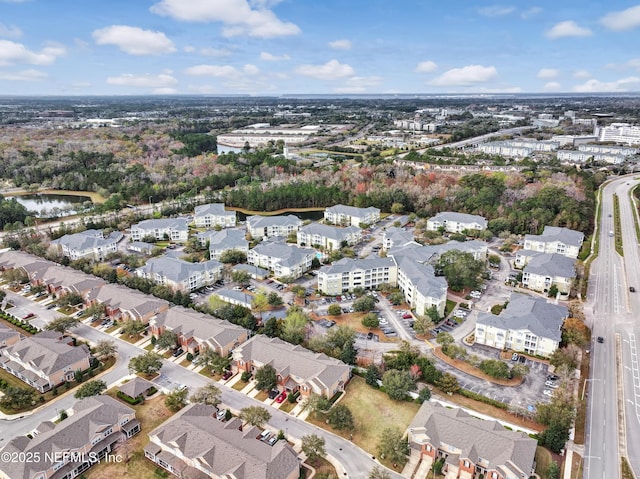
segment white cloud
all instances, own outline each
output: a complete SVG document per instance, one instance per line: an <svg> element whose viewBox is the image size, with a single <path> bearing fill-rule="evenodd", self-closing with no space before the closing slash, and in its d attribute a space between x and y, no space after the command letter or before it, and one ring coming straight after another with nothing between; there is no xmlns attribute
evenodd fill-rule
<svg viewBox="0 0 640 479"><path fill-rule="evenodd" d="M243 68L243 72L248 75L257 75L260 73L260 69L256 66L251 64L246 64Z"/></svg>
<svg viewBox="0 0 640 479"><path fill-rule="evenodd" d="M520 13L521 18L526 20L535 16L542 12L542 8L538 7L532 7Z"/></svg>
<svg viewBox="0 0 640 479"><path fill-rule="evenodd" d="M232 53L230 50L223 48L218 49L214 48L203 48L200 50L200 54L205 56L216 57L226 57L231 55Z"/></svg>
<svg viewBox="0 0 640 479"><path fill-rule="evenodd" d="M354 68L347 64L340 64L337 60L333 59L324 64L318 65L307 64L299 65L295 70L298 74L322 80L332 80L352 76L355 74Z"/></svg>
<svg viewBox="0 0 640 479"><path fill-rule="evenodd" d="M581 70L577 70L573 72L573 76L574 78L583 79L590 78L591 76L590 72L586 70L582 69Z"/></svg>
<svg viewBox="0 0 640 479"><path fill-rule="evenodd" d="M510 6L493 5L489 6L479 9L478 12L482 15L488 17L497 17L504 16L508 15L512 13L516 10L516 7Z"/></svg>
<svg viewBox="0 0 640 479"><path fill-rule="evenodd" d="M436 63L432 61L422 61L417 64L414 70L415 72L420 73L432 73L437 70L438 67Z"/></svg>
<svg viewBox="0 0 640 479"><path fill-rule="evenodd" d="M542 79L552 79L557 77L559 73L559 70L550 68L543 68L539 70L537 74L537 78Z"/></svg>
<svg viewBox="0 0 640 479"><path fill-rule="evenodd" d="M337 39L339 40L332 41L328 43L328 46L333 49L340 50L349 50L352 48L352 44L350 40L346 39Z"/></svg>
<svg viewBox="0 0 640 479"><path fill-rule="evenodd" d="M169 16L177 20L192 22L221 22L225 25L222 35L231 36L246 34L253 37L268 38L300 34L300 28L292 22L283 22L267 7L274 2L255 1L250 4L247 0L191 0L187 2L183 0L162 0L150 8L151 12L164 16Z"/></svg>
<svg viewBox="0 0 640 479"><path fill-rule="evenodd" d="M456 68L449 70L440 76L429 82L430 85L447 87L452 86L466 86L475 85L479 83L484 83L496 79L499 74L494 66L469 65L461 68Z"/></svg>
<svg viewBox="0 0 640 479"><path fill-rule="evenodd" d="M584 27L580 27L576 22L569 20L558 23L545 33L546 36L551 39L556 39L566 37L583 37L592 35L592 31L588 28Z"/></svg>
<svg viewBox="0 0 640 479"><path fill-rule="evenodd" d="M186 53L192 53L196 51L196 49L195 47L191 45L188 45L183 47L183 51Z"/></svg>
<svg viewBox="0 0 640 479"><path fill-rule="evenodd" d="M372 76L366 77L354 76L347 79L344 85L339 87L334 88L333 92L340 93L363 93L368 92L370 88L375 87L381 84L382 78L378 76Z"/></svg>
<svg viewBox="0 0 640 479"><path fill-rule="evenodd" d="M561 86L559 82L551 81L553 82L548 82L544 85L543 89L546 91L559 91L561 88Z"/></svg>
<svg viewBox="0 0 640 479"><path fill-rule="evenodd" d="M43 80L48 77L48 74L44 72L32 69L15 72L4 72L0 71L0 81L39 81Z"/></svg>
<svg viewBox="0 0 640 479"><path fill-rule="evenodd" d="M171 40L167 38L165 34L161 32L141 29L141 28L122 25L114 25L96 30L91 34L98 45L114 45L120 48L121 51L133 55L157 55L175 52L176 48Z"/></svg>
<svg viewBox="0 0 640 479"><path fill-rule="evenodd" d="M640 5L635 6L625 10L609 13L600 20L603 25L610 30L619 31L631 30L640 26Z"/></svg>
<svg viewBox="0 0 640 479"><path fill-rule="evenodd" d="M157 88L152 91L153 94L164 95L176 94L177 93L177 89L169 87L159 87L161 88Z"/></svg>
<svg viewBox="0 0 640 479"><path fill-rule="evenodd" d="M204 76L228 79L238 79L246 75L254 76L259 74L260 70L257 66L249 64L245 65L241 71L234 67L229 65L217 65L201 64L186 69L184 73L191 76Z"/></svg>
<svg viewBox="0 0 640 479"><path fill-rule="evenodd" d="M21 29L14 25L7 25L0 23L0 36L10 38L18 38L22 37L23 33Z"/></svg>
<svg viewBox="0 0 640 479"><path fill-rule="evenodd" d="M7 40L0 40L0 66L7 66L22 63L37 65L49 65L55 62L58 57L66 54L66 48L62 45L55 43L49 43L39 52L32 51L28 49L22 44Z"/></svg>
<svg viewBox="0 0 640 479"><path fill-rule="evenodd" d="M260 55L260 59L264 61L285 61L290 60L290 59L289 55L285 54L278 56L279 55L274 55L268 52L261 52Z"/></svg>
<svg viewBox="0 0 640 479"><path fill-rule="evenodd" d="M123 74L116 77L107 77L107 83L112 85L125 86L156 88L164 88L174 86L179 82L170 74L163 73L161 74Z"/></svg>
<svg viewBox="0 0 640 479"><path fill-rule="evenodd" d="M582 84L576 85L573 87L573 91L583 93L606 92L621 92L633 90L637 90L640 86L640 77L629 77L610 82L602 82L596 79L591 79Z"/></svg>

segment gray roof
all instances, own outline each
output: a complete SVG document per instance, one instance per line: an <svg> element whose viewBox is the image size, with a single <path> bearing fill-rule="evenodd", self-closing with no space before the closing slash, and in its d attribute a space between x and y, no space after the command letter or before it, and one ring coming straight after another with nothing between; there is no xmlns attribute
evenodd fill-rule
<svg viewBox="0 0 640 479"><path fill-rule="evenodd" d="M34 279L40 279L47 284L57 288L58 286L77 293L81 293L101 287L107 283L100 278L82 272L69 267L61 266L55 264L45 270L41 270L34 275Z"/></svg>
<svg viewBox="0 0 640 479"><path fill-rule="evenodd" d="M488 421L473 417L460 408L450 409L436 403L424 402L408 428L425 428L426 435L430 438L430 443L438 448L445 444L461 450L459 458L467 458L476 463L480 457L489 463L488 469L504 468L513 471L513 475L520 476L521 470L528 477L533 467L537 442L524 433L507 430L498 421ZM519 470L514 470L511 464L515 465Z"/></svg>
<svg viewBox="0 0 640 479"><path fill-rule="evenodd" d="M374 258L360 259L343 258L330 265L324 266L319 271L329 275L346 273L358 270L362 270L364 271L376 268L380 268L395 267L395 263L392 258L388 258L372 257Z"/></svg>
<svg viewBox="0 0 640 479"><path fill-rule="evenodd" d="M240 419L235 418L227 422L218 421L214 416L217 410L215 407L201 404L190 404L150 433L151 437L156 437L168 448L178 448L186 458L200 463L217 477L236 477L240 479L283 479L299 468L297 455L286 441L278 441L273 447L256 439L261 430L254 426L246 426L240 430L242 423ZM170 451L164 451L159 454L165 454Z"/></svg>
<svg viewBox="0 0 640 479"><path fill-rule="evenodd" d="M349 236L361 232L361 228L352 226L342 228L330 225L319 223L311 223L300 228L300 232L310 235L317 235L338 241L339 242L347 240Z"/></svg>
<svg viewBox="0 0 640 479"><path fill-rule="evenodd" d="M112 232L106 239L104 236L102 230L87 230L79 233L65 235L55 240L51 241L51 244L65 246L72 250L82 251L102 247L116 243L121 240L123 236L121 232Z"/></svg>
<svg viewBox="0 0 640 479"><path fill-rule="evenodd" d="M394 246L403 246L410 242L414 241L414 236L410 231L400 228L392 226L388 228L384 231L383 236L385 240L390 240Z"/></svg>
<svg viewBox="0 0 640 479"><path fill-rule="evenodd" d="M212 203L210 204L200 205L195 207L194 213L194 217L211 215L218 216L235 216L236 213L233 211L226 211L224 203Z"/></svg>
<svg viewBox="0 0 640 479"><path fill-rule="evenodd" d="M316 254L315 250L308 248L301 248L293 245L289 245L279 238L275 238L275 239L264 241L255 246L252 251L258 254L278 259L280 260L280 264L284 266L294 266L301 263L307 255L315 255Z"/></svg>
<svg viewBox="0 0 640 479"><path fill-rule="evenodd" d="M29 337L25 337L22 341L8 347L3 351L7 356L20 358L22 362L31 364L33 368L41 371L48 375L52 374L74 364L78 361L90 357L89 350L84 344L76 347L67 345L67 341L61 339L60 333L49 331L44 331Z"/></svg>
<svg viewBox="0 0 640 479"><path fill-rule="evenodd" d="M99 303L104 303L112 309L119 309L122 311L127 311L141 318L147 315L148 313L165 309L169 306L169 302L139 292L120 285L110 284L106 284L100 288L91 292L89 299L96 299Z"/></svg>
<svg viewBox="0 0 640 479"><path fill-rule="evenodd" d="M201 274L221 268L222 264L215 260L193 263L167 256L163 256L149 259L145 265L138 270L151 276L156 274L175 282L181 282L186 280L194 274Z"/></svg>
<svg viewBox="0 0 640 479"><path fill-rule="evenodd" d="M450 221L462 223L477 223L485 227L487 226L487 220L483 217L478 215L474 215L456 212L442 212L437 214L433 217L429 219L429 221L446 222Z"/></svg>
<svg viewBox="0 0 640 479"><path fill-rule="evenodd" d="M156 246L155 245L151 243L141 242L131 242L127 244L127 249L132 250L136 250L145 253L149 253L153 251L153 250Z"/></svg>
<svg viewBox="0 0 640 479"><path fill-rule="evenodd" d="M477 324L495 327L504 330L529 330L537 336L557 341L561 341L561 328L565 319L569 316L567 307L550 303L543 298L529 296L523 294L513 293L506 308L498 315L480 312L476 321Z"/></svg>
<svg viewBox="0 0 640 479"><path fill-rule="evenodd" d="M163 326L168 329L185 338L194 338L200 342L204 342L215 348L224 348L236 342L239 342L242 337L246 335L246 330L241 327L220 319L182 307L176 306L159 314L149 322L159 327Z"/></svg>
<svg viewBox="0 0 640 479"><path fill-rule="evenodd" d="M145 393L154 386L151 382L143 378L136 376L134 379L127 382L120 386L118 390L123 393L132 398L135 398Z"/></svg>
<svg viewBox="0 0 640 479"><path fill-rule="evenodd" d="M9 339L17 337L20 337L20 333L13 329L0 324L0 343L1 343Z"/></svg>
<svg viewBox="0 0 640 479"><path fill-rule="evenodd" d="M253 295L246 293L242 291L238 291L230 289L223 288L216 291L213 294L218 297L224 301L231 299L240 302L251 304L253 299Z"/></svg>
<svg viewBox="0 0 640 479"><path fill-rule="evenodd" d="M0 470L13 479L30 479L39 473L53 466L54 461L47 460L57 453L78 449L90 443L94 436L119 423L124 416L135 413L133 409L108 396L101 395L90 397L79 401L73 406L74 414L53 427L45 423L42 431L31 439L25 436L20 436L10 441L1 451L8 453L29 453L29 457L40 457L40 461L0 461Z"/></svg>
<svg viewBox="0 0 640 479"><path fill-rule="evenodd" d="M0 268L6 269L21 268L30 274L48 268L56 263L51 262L24 252L11 250L0 254Z"/></svg>
<svg viewBox="0 0 640 479"><path fill-rule="evenodd" d="M582 243L584 239L584 234L580 232L562 227L549 226L545 226L542 235L525 235L525 241L534 241L546 243L553 242L559 242L566 245L579 247Z"/></svg>
<svg viewBox="0 0 640 479"><path fill-rule="evenodd" d="M361 208L339 204L338 204L331 207L326 208L326 211L330 213L350 216L357 217L362 217L368 214L374 213L380 214L380 209L373 207Z"/></svg>
<svg viewBox="0 0 640 479"><path fill-rule="evenodd" d="M269 216L265 216L253 215L246 218L247 225L249 225L251 229L262 228L273 226L299 226L303 223L297 216L291 215Z"/></svg>
<svg viewBox="0 0 640 479"><path fill-rule="evenodd" d="M395 260L398 267L424 297L440 298L445 295L448 286L445 277L436 277L434 269L428 262L437 254L431 247L411 244L405 247L399 248L394 248L387 254Z"/></svg>
<svg viewBox="0 0 640 479"><path fill-rule="evenodd" d="M560 254L550 254L542 253L537 255L533 255L526 266L524 267L523 272L533 274L544 276L570 278L576 277L575 260Z"/></svg>
<svg viewBox="0 0 640 479"><path fill-rule="evenodd" d="M202 244L209 240L210 249L247 249L249 243L246 239L246 234L244 230L236 229L225 229L220 231L208 231L196 234L198 239Z"/></svg>
<svg viewBox="0 0 640 479"><path fill-rule="evenodd" d="M232 271L246 271L249 273L258 277L266 277L269 275L269 271L265 269L256 266L245 264L236 264L232 269Z"/></svg>
<svg viewBox="0 0 640 479"><path fill-rule="evenodd" d="M183 218L164 218L160 219L154 219L144 220L136 224L132 225L131 229L138 229L147 231L151 230L160 229L171 229L179 231L188 231L188 223L187 219Z"/></svg>
<svg viewBox="0 0 640 479"><path fill-rule="evenodd" d="M234 358L241 358L245 361L254 361L261 364L271 364L281 376L296 376L300 384L305 383L309 384L316 393L321 393L323 389L333 386L351 368L343 362L321 353L315 353L299 345L295 346L278 338L269 338L258 334L234 350Z"/></svg>

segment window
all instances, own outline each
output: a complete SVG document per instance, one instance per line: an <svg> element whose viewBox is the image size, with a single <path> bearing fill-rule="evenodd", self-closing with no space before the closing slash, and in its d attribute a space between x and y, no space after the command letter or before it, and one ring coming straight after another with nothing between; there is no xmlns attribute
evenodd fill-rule
<svg viewBox="0 0 640 479"><path fill-rule="evenodd" d="M469 461L465 460L464 462L464 466L465 468L469 468L470 464Z"/></svg>

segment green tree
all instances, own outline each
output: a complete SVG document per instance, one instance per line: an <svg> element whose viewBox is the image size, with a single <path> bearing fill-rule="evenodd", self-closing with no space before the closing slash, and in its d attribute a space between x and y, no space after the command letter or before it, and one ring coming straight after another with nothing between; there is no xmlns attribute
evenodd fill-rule
<svg viewBox="0 0 640 479"><path fill-rule="evenodd" d="M268 410L262 407L258 406L251 406L241 409L239 417L245 422L251 425L261 427L267 422L271 419L271 415Z"/></svg>
<svg viewBox="0 0 640 479"><path fill-rule="evenodd" d="M78 318L65 316L60 316L55 318L44 327L48 330L59 332L61 334L65 334L67 331L76 327L80 324L80 320Z"/></svg>
<svg viewBox="0 0 640 479"><path fill-rule="evenodd" d="M369 472L368 479L391 479L391 477L390 473L380 466L374 466L374 468Z"/></svg>
<svg viewBox="0 0 640 479"><path fill-rule="evenodd" d="M329 315L336 316L341 315L342 311L340 305L336 304L332 304L327 308L327 312Z"/></svg>
<svg viewBox="0 0 640 479"><path fill-rule="evenodd" d="M433 326L433 322L431 320L428 316L417 316L414 322L413 328L416 333L421 334L425 334L430 331L431 327Z"/></svg>
<svg viewBox="0 0 640 479"><path fill-rule="evenodd" d="M101 394L108 388L105 382L101 380L93 380L82 384L76 392L74 396L76 399L80 399Z"/></svg>
<svg viewBox="0 0 640 479"><path fill-rule="evenodd" d="M268 304L273 307L277 307L282 305L283 304L283 300L281 296L276 292L272 291L267 295Z"/></svg>
<svg viewBox="0 0 640 479"><path fill-rule="evenodd" d="M186 406L187 402L188 392L189 392L187 388L177 388L168 393L165 399L165 406L171 411L176 412Z"/></svg>
<svg viewBox="0 0 640 479"><path fill-rule="evenodd" d="M450 288L454 291L460 291L465 288L475 288L481 283L482 274L485 270L484 263L479 260L475 260L471 253L462 252L458 250L450 250L441 255L436 266L436 271L441 271L445 277Z"/></svg>
<svg viewBox="0 0 640 479"><path fill-rule="evenodd" d="M509 367L504 361L493 359L488 359L480 362L479 369L489 376L499 379L508 379L510 375Z"/></svg>
<svg viewBox="0 0 640 479"><path fill-rule="evenodd" d="M437 308L435 307L437 306L432 305L432 306L426 309L425 314L431 321L431 322L435 324L439 322L441 318Z"/></svg>
<svg viewBox="0 0 640 479"><path fill-rule="evenodd" d="M404 301L404 296L401 292L397 291L390 294L389 293L388 299L391 304L396 305L396 306L402 304Z"/></svg>
<svg viewBox="0 0 640 479"><path fill-rule="evenodd" d="M246 271L241 270L237 271L233 271L231 275L233 281L245 287L249 285L250 283L251 277L249 273Z"/></svg>
<svg viewBox="0 0 640 479"><path fill-rule="evenodd" d="M444 392L448 394L453 394L460 390L460 386L456 377L449 373L444 373L437 382L436 385Z"/></svg>
<svg viewBox="0 0 640 479"><path fill-rule="evenodd" d="M409 448L408 441L406 441L400 428L396 427L390 427L384 429L380 435L377 450L380 457L394 463L404 463L409 455Z"/></svg>
<svg viewBox="0 0 640 479"><path fill-rule="evenodd" d="M366 384L370 385L370 386L378 388L379 387L377 381L381 378L380 369L373 363L368 366L365 374L365 378Z"/></svg>
<svg viewBox="0 0 640 479"><path fill-rule="evenodd" d="M237 250L227 250L222 253L219 258L219 262L226 264L234 264L243 263L247 261L247 256L244 252Z"/></svg>
<svg viewBox="0 0 640 479"><path fill-rule="evenodd" d="M418 393L418 402L421 404L427 401L431 398L431 390L426 386L424 386Z"/></svg>
<svg viewBox="0 0 640 479"><path fill-rule="evenodd" d="M548 479L559 479L560 469L558 465L555 461L551 461L548 466L547 471L547 475Z"/></svg>
<svg viewBox="0 0 640 479"><path fill-rule="evenodd" d="M131 358L128 366L131 373L141 373L149 375L156 373L162 368L162 356L152 351L149 351L138 356Z"/></svg>
<svg viewBox="0 0 640 479"><path fill-rule="evenodd" d="M224 371L230 367L231 361L228 356L222 356L217 352L212 349L208 348L202 351L198 357L198 364L209 370L213 373L221 374Z"/></svg>
<svg viewBox="0 0 640 479"><path fill-rule="evenodd" d="M123 322L121 330L123 334L127 335L129 337L134 337L140 334L145 330L147 326L141 321L137 320L127 320Z"/></svg>
<svg viewBox="0 0 640 479"><path fill-rule="evenodd" d="M4 396L0 399L0 406L8 409L17 410L26 408L32 406L35 402L35 392L32 388L27 388L8 386L3 389Z"/></svg>
<svg viewBox="0 0 640 479"><path fill-rule="evenodd" d="M328 412L332 405L330 400L326 396L313 393L306 399L303 407L311 413L313 413L316 418L320 418L320 417Z"/></svg>
<svg viewBox="0 0 640 479"><path fill-rule="evenodd" d="M361 322L363 326L369 328L369 329L376 328L379 326L379 320L378 316L374 313L368 313L362 318Z"/></svg>
<svg viewBox="0 0 640 479"><path fill-rule="evenodd" d="M346 405L338 404L333 406L330 410L327 415L327 420L329 425L338 430L342 430L347 429L354 430L354 421L352 413L350 409Z"/></svg>
<svg viewBox="0 0 640 479"><path fill-rule="evenodd" d="M375 301L373 297L367 295L359 298L353 302L353 307L354 311L359 312L369 312L375 308Z"/></svg>
<svg viewBox="0 0 640 479"><path fill-rule="evenodd" d="M581 352L579 347L574 344L569 344L565 347L556 349L550 357L550 362L556 369L560 369L564 368L568 371L572 371L578 368L580 361Z"/></svg>
<svg viewBox="0 0 640 479"><path fill-rule="evenodd" d="M267 295L264 291L260 291L256 294L255 294L252 300L252 309L259 313L260 320L262 320L262 312L269 310L269 304Z"/></svg>
<svg viewBox="0 0 640 479"><path fill-rule="evenodd" d="M156 342L156 346L161 349L170 349L175 348L178 342L178 335L174 332L167 329L160 334Z"/></svg>
<svg viewBox="0 0 640 479"><path fill-rule="evenodd" d="M103 360L113 356L117 353L117 348L112 340L103 339L98 341L96 345L93 349L93 353L98 359Z"/></svg>
<svg viewBox="0 0 640 479"><path fill-rule="evenodd" d="M519 363L514 365L511 369L511 376L513 377L517 377L517 378L525 376L529 373L529 367L524 364Z"/></svg>
<svg viewBox="0 0 640 479"><path fill-rule="evenodd" d="M255 375L256 385L256 389L263 391L267 391L272 390L276 387L277 381L277 377L275 368L269 364L266 364L260 368L256 370Z"/></svg>
<svg viewBox="0 0 640 479"><path fill-rule="evenodd" d="M557 297L559 291L557 285L553 284L552 284L548 290L548 297L553 298Z"/></svg>
<svg viewBox="0 0 640 479"><path fill-rule="evenodd" d="M571 317L565 320L562 329L562 342L565 344L574 344L580 347L585 346L589 341L590 334L587 326L579 319Z"/></svg>
<svg viewBox="0 0 640 479"><path fill-rule="evenodd" d="M411 376L408 371L393 370L389 370L384 373L382 380L385 390L391 399L398 400L404 400L406 397L408 392L414 390L416 387L414 379Z"/></svg>
<svg viewBox="0 0 640 479"><path fill-rule="evenodd" d="M325 443L325 439L315 434L309 434L311 435L306 435L301 438L301 448L309 460L313 461L318 458L324 457L326 456Z"/></svg>
<svg viewBox="0 0 640 479"><path fill-rule="evenodd" d="M213 406L218 407L221 402L221 392L219 388L213 384L210 383L197 389L190 398L191 403L197 403L209 405Z"/></svg>
<svg viewBox="0 0 640 479"><path fill-rule="evenodd" d="M305 337L307 324L310 322L310 318L299 308L290 308L288 311L286 316L282 323L281 334L282 339L293 344L298 344L302 343Z"/></svg>
<svg viewBox="0 0 640 479"><path fill-rule="evenodd" d="M83 297L76 293L69 293L64 295L58 299L58 304L61 306L72 306L79 305L83 303Z"/></svg>

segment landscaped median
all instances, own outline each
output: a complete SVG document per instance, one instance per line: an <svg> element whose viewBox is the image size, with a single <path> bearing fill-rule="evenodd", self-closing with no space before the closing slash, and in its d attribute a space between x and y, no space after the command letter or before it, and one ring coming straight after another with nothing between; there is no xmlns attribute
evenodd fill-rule
<svg viewBox="0 0 640 479"><path fill-rule="evenodd" d="M444 354L441 347L435 347L433 350L434 355L439 359L457 369L480 379L486 380L495 384L503 386L508 386L512 387L521 385L523 381L523 377L515 377L511 379L499 379L491 376L485 373L476 367L464 361L456 359L453 359Z"/></svg>

